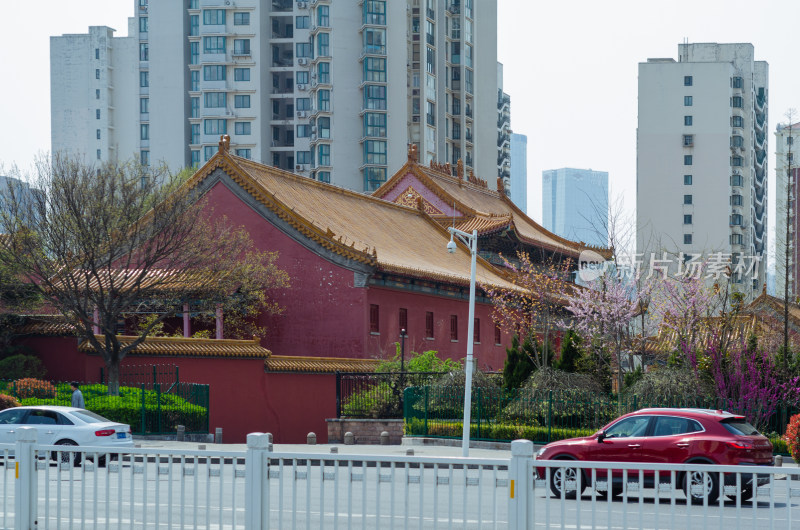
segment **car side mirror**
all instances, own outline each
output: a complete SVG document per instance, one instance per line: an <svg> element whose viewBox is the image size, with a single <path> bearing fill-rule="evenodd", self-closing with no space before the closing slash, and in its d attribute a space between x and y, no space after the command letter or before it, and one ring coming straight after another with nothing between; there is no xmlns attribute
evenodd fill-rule
<svg viewBox="0 0 800 530"><path fill-rule="evenodd" d="M597 436L597 442L599 443L603 443L603 441L606 437L606 433L604 431L600 431Z"/></svg>

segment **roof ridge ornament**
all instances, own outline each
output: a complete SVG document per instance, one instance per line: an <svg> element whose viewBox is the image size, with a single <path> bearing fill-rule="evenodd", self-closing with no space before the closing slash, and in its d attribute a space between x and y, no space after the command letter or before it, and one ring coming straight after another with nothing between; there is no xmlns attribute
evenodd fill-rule
<svg viewBox="0 0 800 530"><path fill-rule="evenodd" d="M408 149L408 161L416 164L419 160L418 155L418 149L416 143L410 143Z"/></svg>
<svg viewBox="0 0 800 530"><path fill-rule="evenodd" d="M230 142L230 136L226 134L220 136L219 147L219 152L223 153L227 153L229 152Z"/></svg>
<svg viewBox="0 0 800 530"><path fill-rule="evenodd" d="M502 195L506 194L505 193L505 189L502 177L498 177L496 187L497 185L497 192Z"/></svg>

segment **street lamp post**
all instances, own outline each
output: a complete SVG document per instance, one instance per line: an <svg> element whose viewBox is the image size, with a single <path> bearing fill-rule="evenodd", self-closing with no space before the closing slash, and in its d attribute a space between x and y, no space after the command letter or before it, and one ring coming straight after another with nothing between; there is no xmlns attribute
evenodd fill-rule
<svg viewBox="0 0 800 530"><path fill-rule="evenodd" d="M471 421L471 391L473 367L474 318L475 305L476 271L477 240L478 236L476 229L471 234L449 226L448 230L451 234L451 239L447 246L447 251L454 254L457 248L452 236L456 236L469 247L471 255L471 270L468 321L466 366L465 367L465 388L462 439L462 456L467 457L469 453L470 425Z"/></svg>
<svg viewBox="0 0 800 530"><path fill-rule="evenodd" d="M401 346L401 373L404 373L404 344L406 335L406 331L404 328L400 330Z"/></svg>

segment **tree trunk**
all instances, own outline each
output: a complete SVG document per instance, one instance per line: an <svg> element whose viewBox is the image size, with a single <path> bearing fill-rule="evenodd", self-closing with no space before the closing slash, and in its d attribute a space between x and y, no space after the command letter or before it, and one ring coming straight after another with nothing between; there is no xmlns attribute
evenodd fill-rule
<svg viewBox="0 0 800 530"><path fill-rule="evenodd" d="M108 395L113 396L119 396L119 361L110 361L107 363L108 375Z"/></svg>

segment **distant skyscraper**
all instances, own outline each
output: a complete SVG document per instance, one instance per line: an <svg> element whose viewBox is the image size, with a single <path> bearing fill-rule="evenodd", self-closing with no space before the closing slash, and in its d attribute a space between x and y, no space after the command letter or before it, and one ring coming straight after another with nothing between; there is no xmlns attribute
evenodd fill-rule
<svg viewBox="0 0 800 530"><path fill-rule="evenodd" d="M103 140L110 134L134 135L137 152L144 163L166 161L171 168L202 164L217 152L220 135L230 134L232 153L319 180L361 191L372 191L385 181L390 168L399 168L407 159L407 143L417 144L421 162L457 163L461 159L466 171L493 182L497 175L497 56L497 0L296 0L158 0L134 0L135 18L124 47L133 46L133 53L117 54L119 46L107 32L102 45L89 33L84 42L64 36L64 45L51 53L54 89L53 150L74 148L113 159L112 144L118 144L117 154L127 157L127 143L116 138L109 145ZM95 123L95 113L99 132L70 127L75 123ZM64 120L58 108L75 108L79 116ZM125 72L126 79L112 79L119 72Z"/></svg>
<svg viewBox="0 0 800 530"><path fill-rule="evenodd" d="M510 146L511 148L510 139L511 134L510 125L510 96L503 91L503 64L498 62L497 65L497 77L498 81L497 100L498 119L497 122L498 131L497 140L498 151L497 160L497 171L498 177L502 179L507 195L510 193L511 180L510 165L511 161Z"/></svg>
<svg viewBox="0 0 800 530"><path fill-rule="evenodd" d="M542 188L543 226L559 236L593 245L606 247L608 243L607 223L609 203L608 198L608 172L583 169L564 168L543 171Z"/></svg>
<svg viewBox="0 0 800 530"><path fill-rule="evenodd" d="M510 198L520 209L527 213L527 136L515 133L511 133L510 138L510 161L511 193Z"/></svg>
<svg viewBox="0 0 800 530"><path fill-rule="evenodd" d="M768 63L754 60L753 44L688 43L679 45L679 59L651 59L639 64L638 89L637 166L637 252L645 254L668 252L676 264L681 255L715 255L730 259L733 272L731 281L748 299L760 293L763 287L767 245Z"/></svg>

